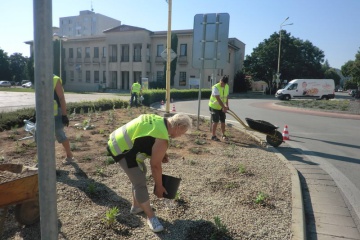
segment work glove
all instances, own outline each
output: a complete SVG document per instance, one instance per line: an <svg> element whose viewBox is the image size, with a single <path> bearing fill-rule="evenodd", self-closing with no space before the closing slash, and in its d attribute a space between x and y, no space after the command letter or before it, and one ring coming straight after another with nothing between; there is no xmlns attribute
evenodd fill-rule
<svg viewBox="0 0 360 240"><path fill-rule="evenodd" d="M62 121L63 125L68 127L69 125L69 120L67 116L68 115L62 115Z"/></svg>

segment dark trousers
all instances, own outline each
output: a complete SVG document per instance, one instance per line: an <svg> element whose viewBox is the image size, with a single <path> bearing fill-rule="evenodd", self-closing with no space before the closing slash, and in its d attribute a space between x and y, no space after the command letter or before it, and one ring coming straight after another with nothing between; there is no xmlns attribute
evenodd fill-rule
<svg viewBox="0 0 360 240"><path fill-rule="evenodd" d="M135 106L138 107L138 93L132 93L131 96L131 108L134 104L135 102Z"/></svg>

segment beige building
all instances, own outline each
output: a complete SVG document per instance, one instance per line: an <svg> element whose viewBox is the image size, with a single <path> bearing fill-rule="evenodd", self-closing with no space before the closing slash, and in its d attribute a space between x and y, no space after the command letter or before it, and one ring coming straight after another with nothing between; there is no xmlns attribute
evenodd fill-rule
<svg viewBox="0 0 360 240"><path fill-rule="evenodd" d="M62 44L65 51L64 66L65 73L62 78L66 79L65 90L80 91L97 91L100 84L107 89L128 91L135 79L141 83L143 78L147 78L149 82L156 81L160 81L163 79L165 62L161 55L166 47L167 39L167 31L152 32L146 29L127 25L121 25L104 31L104 35L98 36L80 37L70 38ZM177 56L176 60L177 64L173 87L171 88L186 89L190 88L190 83L189 79L199 79L201 70L192 68L192 42L193 30L177 30L171 32L178 36ZM222 75L229 75L229 82L231 93L233 89L233 79L236 72L242 68L243 64L245 48L245 44L235 38L229 38L228 47L228 57L225 69L205 69L202 79L202 84L203 88L210 88L212 83L211 79L214 74L217 82Z"/></svg>
<svg viewBox="0 0 360 240"><path fill-rule="evenodd" d="M165 67L166 63L161 56L167 45L167 31L158 31L154 32L140 27L125 25L121 25L121 22L90 11L81 11L79 16L60 18L60 28L55 31L61 36L66 36L66 41L62 41L62 49L63 67L62 77L65 81L64 88L68 91L97 91L101 88L111 91L123 91L128 92L135 79L142 83L144 78L150 82L163 81ZM192 67L193 29L189 30L173 30L172 33L176 34L178 39L176 66L173 88L180 89L187 89L200 82L200 70ZM222 69L205 69L201 79L202 88L209 88L224 75L229 75L230 92L233 92L233 80L236 72L242 69L245 51L245 44L236 38L229 38L226 66ZM118 23L114 28L113 23ZM31 41L27 43L32 45Z"/></svg>

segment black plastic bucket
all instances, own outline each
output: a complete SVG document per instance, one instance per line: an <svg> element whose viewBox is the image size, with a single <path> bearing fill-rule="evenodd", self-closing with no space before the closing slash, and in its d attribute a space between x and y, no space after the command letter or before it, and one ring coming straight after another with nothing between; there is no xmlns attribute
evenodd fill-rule
<svg viewBox="0 0 360 240"><path fill-rule="evenodd" d="M163 185L166 190L168 194L166 194L164 193L163 197L166 198L170 199L174 199L178 190L180 183L181 179L179 178L173 177L168 175L162 174L162 181ZM155 191L156 185L154 188L154 193Z"/></svg>

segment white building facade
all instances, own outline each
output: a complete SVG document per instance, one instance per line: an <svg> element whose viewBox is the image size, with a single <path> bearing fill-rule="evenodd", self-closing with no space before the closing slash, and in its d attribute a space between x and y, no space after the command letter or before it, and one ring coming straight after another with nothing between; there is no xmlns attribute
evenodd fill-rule
<svg viewBox="0 0 360 240"><path fill-rule="evenodd" d="M160 55L167 47L167 31L158 31L154 32L140 27L125 25L121 25L120 21L89 11L81 11L79 16L60 18L60 28L56 28L56 33L61 36L66 36L67 41L62 41L62 75L65 91L98 91L102 89L109 91L128 92L135 79L142 84L142 78L147 78L148 82L163 81L166 62ZM173 30L172 33L177 35L178 41L177 50L175 78L171 88L182 89L189 89L194 79L201 82L202 88L209 88L224 75L229 75L229 82L230 92L233 92L234 78L236 72L242 69L245 55L245 44L236 38L229 38L226 66L222 69L204 69L203 74L200 74L200 69L193 68L192 63L193 39L193 29L188 30ZM33 41L25 42L31 45L31 53Z"/></svg>
<svg viewBox="0 0 360 240"><path fill-rule="evenodd" d="M65 73L62 77L66 80L65 89L73 91L97 91L100 85L107 89L122 91L128 91L135 79L141 83L141 78L148 78L149 82L162 80L165 73L164 68L166 63L160 55L166 48L167 38L167 31L152 32L146 29L127 25L121 25L114 28L110 29L104 31L104 35L96 36L69 38L66 42L63 42L64 53L64 69ZM172 88L181 89L190 89L189 78L200 78L200 69L194 69L192 66L192 52L193 30L180 30L171 32L178 36L177 56L176 61L177 63L174 81ZM229 82L231 93L233 89L233 79L236 72L242 69L244 58L245 48L245 44L235 38L229 38L228 46L227 63L224 69L205 69L201 80L203 88L211 88L212 83L211 79L214 75L217 81L224 75L229 75Z"/></svg>
<svg viewBox="0 0 360 240"><path fill-rule="evenodd" d="M59 19L59 30L58 34L62 36L73 37L94 36L98 35L102 35L104 30L110 28L115 27L121 25L121 21L117 20L89 10L83 10L85 11L80 11L80 15L76 16L63 17Z"/></svg>

